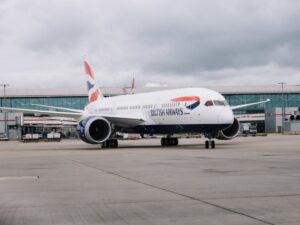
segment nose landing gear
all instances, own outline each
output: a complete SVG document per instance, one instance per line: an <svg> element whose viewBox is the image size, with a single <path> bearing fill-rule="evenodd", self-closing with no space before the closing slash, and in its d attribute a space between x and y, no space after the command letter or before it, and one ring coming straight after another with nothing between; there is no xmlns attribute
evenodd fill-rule
<svg viewBox="0 0 300 225"><path fill-rule="evenodd" d="M210 139L208 140L206 140L205 143L205 148L208 149L211 147L213 150L215 147L215 141Z"/></svg>

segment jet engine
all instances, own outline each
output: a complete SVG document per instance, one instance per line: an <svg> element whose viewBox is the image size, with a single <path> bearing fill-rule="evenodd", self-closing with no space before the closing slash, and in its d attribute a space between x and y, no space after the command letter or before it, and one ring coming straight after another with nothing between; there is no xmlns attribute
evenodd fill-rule
<svg viewBox="0 0 300 225"><path fill-rule="evenodd" d="M236 118L234 118L234 120L233 124L228 127L225 129L220 131L218 135L217 139L224 140L229 140L235 138L239 133L240 128L240 124Z"/></svg>
<svg viewBox="0 0 300 225"><path fill-rule="evenodd" d="M80 138L85 142L91 144L99 144L106 141L111 135L112 130L109 121L102 117L92 116L93 117L88 117L81 120L77 126L77 132Z"/></svg>

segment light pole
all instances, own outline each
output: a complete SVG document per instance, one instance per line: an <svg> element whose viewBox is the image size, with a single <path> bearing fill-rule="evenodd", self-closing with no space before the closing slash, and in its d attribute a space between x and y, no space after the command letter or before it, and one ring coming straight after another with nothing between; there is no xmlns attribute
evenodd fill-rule
<svg viewBox="0 0 300 225"><path fill-rule="evenodd" d="M8 137L7 121L7 112L4 111L4 128L6 136ZM9 84L0 84L0 87L3 87L4 91L3 95L3 99L2 104L5 100L6 103L6 88L9 87ZM3 104L2 105L3 107Z"/></svg>
<svg viewBox="0 0 300 225"><path fill-rule="evenodd" d="M281 82L279 83L277 83L281 85L282 103L282 126L281 133L284 134L285 128L284 129L285 114L285 106L284 91L284 85L287 83Z"/></svg>

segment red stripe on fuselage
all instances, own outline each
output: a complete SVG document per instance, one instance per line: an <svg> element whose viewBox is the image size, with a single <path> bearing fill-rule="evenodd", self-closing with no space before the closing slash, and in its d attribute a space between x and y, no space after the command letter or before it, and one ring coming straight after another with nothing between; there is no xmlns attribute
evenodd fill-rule
<svg viewBox="0 0 300 225"><path fill-rule="evenodd" d="M178 102L194 101L200 101L200 98L197 96L182 96L184 97L180 97L172 99L171 100L171 101Z"/></svg>

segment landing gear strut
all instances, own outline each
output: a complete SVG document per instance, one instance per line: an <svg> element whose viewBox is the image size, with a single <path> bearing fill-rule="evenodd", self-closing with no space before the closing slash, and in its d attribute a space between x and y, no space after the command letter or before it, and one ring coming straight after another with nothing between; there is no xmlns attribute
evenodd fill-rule
<svg viewBox="0 0 300 225"><path fill-rule="evenodd" d="M102 143L102 148L118 148L118 140L116 139L110 139Z"/></svg>
<svg viewBox="0 0 300 225"><path fill-rule="evenodd" d="M211 147L213 150L215 147L215 141L210 139L208 140L206 140L205 143L205 148L208 149Z"/></svg>
<svg viewBox="0 0 300 225"><path fill-rule="evenodd" d="M172 137L174 138L168 137L166 138L161 138L161 146L177 146L178 144L178 138Z"/></svg>

